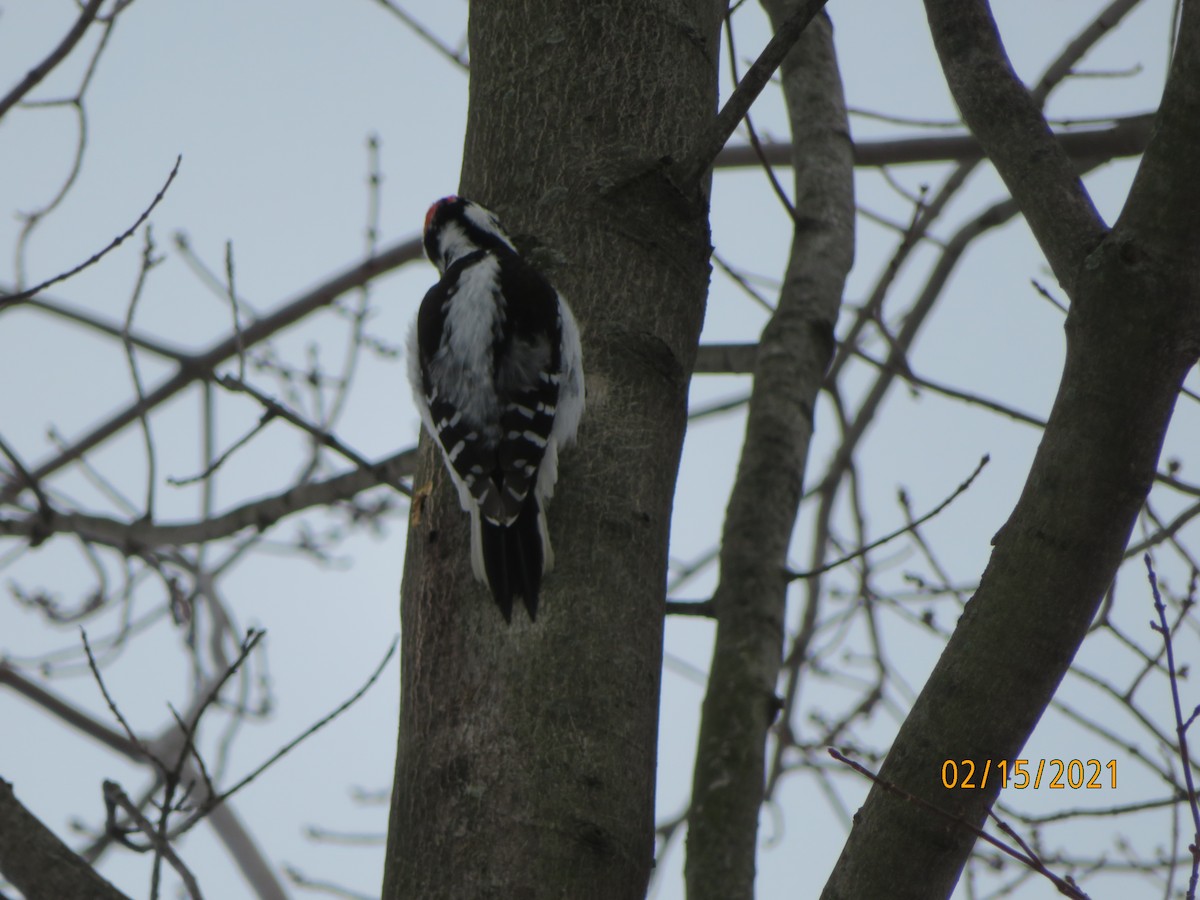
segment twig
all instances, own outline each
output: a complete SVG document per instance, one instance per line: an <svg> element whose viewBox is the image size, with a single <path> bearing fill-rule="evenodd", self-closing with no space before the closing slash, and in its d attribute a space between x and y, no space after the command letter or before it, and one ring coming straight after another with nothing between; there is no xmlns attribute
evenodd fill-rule
<svg viewBox="0 0 1200 900"><path fill-rule="evenodd" d="M103 334L128 342L141 349L172 362L178 363L187 358L187 352L170 346L157 340L138 333L125 333L123 328L99 317L87 310L74 307L61 301L38 297L26 301L27 307L32 307L68 321L72 321Z"/></svg>
<svg viewBox="0 0 1200 900"><path fill-rule="evenodd" d="M1192 858L1192 867L1187 896L1191 900L1196 896L1197 883L1200 878L1200 804L1197 799L1186 735L1188 728L1197 715L1198 707L1185 722L1182 711L1171 631L1167 618L1165 605L1162 600L1151 558L1148 553L1143 556L1159 622L1151 622L1151 628L1163 637L1176 724L1179 755L1181 759L1193 825L1193 841L1188 848Z"/></svg>
<svg viewBox="0 0 1200 900"><path fill-rule="evenodd" d="M382 483L389 485L407 496L412 496L409 488L397 481L389 481L386 473L339 440L336 436L314 425L278 402L245 382L230 376L217 377L217 383L231 391L247 393L261 404L270 414L284 419L309 434L321 444L330 448L350 461L363 470L372 474Z"/></svg>
<svg viewBox="0 0 1200 900"><path fill-rule="evenodd" d="M104 0L89 0L71 29L41 63L29 70L23 79L6 95L0 101L0 118L44 79L72 50L95 18Z"/></svg>
<svg viewBox="0 0 1200 900"><path fill-rule="evenodd" d="M378 4L382 6L399 19L419 37L440 53L465 71L469 69L468 63L463 54L452 49L391 0L375 0Z"/></svg>
<svg viewBox="0 0 1200 900"><path fill-rule="evenodd" d="M143 405L145 398L144 385L132 343L128 337L149 272L161 261L161 257L154 257L154 244L151 227L147 225L145 232L145 240L140 268L134 289L131 296L122 333L125 353L137 399ZM155 492L157 480L157 454L147 411L143 410L140 421L147 462L147 479L144 518L153 521L155 508Z"/></svg>
<svg viewBox="0 0 1200 900"><path fill-rule="evenodd" d="M794 223L796 222L796 213L794 205L776 176L773 168L766 156L747 109L744 117L749 141L761 163L772 189ZM733 11L729 10L725 16L724 27L727 42L729 62L732 78L735 84L739 82L739 78L732 19Z"/></svg>
<svg viewBox="0 0 1200 900"><path fill-rule="evenodd" d="M749 279L727 263L720 253L714 250L712 254L712 262L740 287L744 293L768 313L774 312L774 305L770 302L750 284Z"/></svg>
<svg viewBox="0 0 1200 900"><path fill-rule="evenodd" d="M398 636L393 641L382 661L358 691L332 711L285 745L259 766L230 788L204 804L202 808L173 833L171 837L177 837L185 833L206 815L216 806L223 803L244 787L250 783L299 744L331 722L354 704L370 689L380 676L395 653L399 642Z"/></svg>
<svg viewBox="0 0 1200 900"><path fill-rule="evenodd" d="M239 655L227 667L224 673L207 694L185 723L172 707L171 711L183 734L183 741L175 768L177 772L181 769L184 761L190 752L195 759L205 784L209 798L216 795L215 791L205 765L199 754L194 741L195 730L201 718L207 709L216 702L224 686L241 667L255 648L265 636L266 632L260 629L249 629L241 644Z"/></svg>
<svg viewBox="0 0 1200 900"><path fill-rule="evenodd" d="M1031 279L1031 284L1037 292L1063 314L1066 315L1068 311L1067 307L1063 302L1059 300L1043 285L1035 279Z"/></svg>
<svg viewBox="0 0 1200 900"><path fill-rule="evenodd" d="M177 159L163 186L133 224L109 243L106 247L94 254L88 259L69 270L59 274L25 291L0 298L0 310L29 299L47 287L68 279L96 263L134 234L147 219L164 197L177 175L182 159L181 154Z"/></svg>
<svg viewBox="0 0 1200 900"><path fill-rule="evenodd" d="M161 774L165 769L162 762L155 757L135 733L110 694L100 672L87 637L86 630L81 627L80 633L90 669L110 710L122 727L131 742L148 762Z"/></svg>
<svg viewBox="0 0 1200 900"><path fill-rule="evenodd" d="M128 797L118 784L106 779L103 783L103 794L106 806L110 812L109 817L109 826L118 840L132 849L144 849L130 843L121 834L121 830L115 823L115 807L123 810L147 838L154 850L172 866L180 877L193 900L202 900L202 896L194 876L167 840L163 839L156 831L154 827Z"/></svg>
<svg viewBox="0 0 1200 900"><path fill-rule="evenodd" d="M850 759L831 746L828 750L829 755L869 779L872 783L921 809L941 817L968 831L1029 868L1045 877L1053 883L1061 894L1079 900L1089 900L1088 895L1072 882L1062 878L1050 871L1036 855L1026 855L962 818L910 793L897 785L880 778L864 766ZM1007 834L1012 831L1005 826Z"/></svg>
<svg viewBox="0 0 1200 900"><path fill-rule="evenodd" d="M222 466L237 450L244 446L276 418L276 414L268 409L262 413L257 423L249 431L213 460L199 473L195 475L181 478L170 477L166 480L173 486L180 487L206 480Z"/></svg>
<svg viewBox="0 0 1200 900"><path fill-rule="evenodd" d="M742 79L704 135L700 139L692 156L684 162L685 167L682 180L684 184L698 182L711 167L732 134L808 24L825 5L828 0L806 0L802 6L779 28Z"/></svg>
<svg viewBox="0 0 1200 900"><path fill-rule="evenodd" d="M96 428L37 467L32 473L36 478L43 478L73 462L89 450L105 441L137 419L143 409L154 409L196 382L211 378L214 368L237 354L237 340L227 336L201 352L186 356L173 374L152 391L143 402L137 402L122 409ZM371 259L353 266L284 304L269 314L247 326L243 332L243 345L247 349L307 316L315 310L330 304L339 296L373 278L419 258L422 253L421 239L417 237L394 245ZM0 489L0 503L12 500L8 489Z"/></svg>
<svg viewBox="0 0 1200 900"><path fill-rule="evenodd" d="M860 548L854 552L833 561L804 572L788 572L788 580L807 579L824 573L862 556L925 523L937 515L968 489L990 460L990 456L985 454L971 475L934 509L917 519L875 541Z"/></svg>
<svg viewBox="0 0 1200 900"><path fill-rule="evenodd" d="M0 436L0 452L8 459L12 466L17 479L24 487L28 487L35 496L38 506L38 521L41 526L48 527L54 516L54 511L38 480L31 475L13 449ZM29 534L31 546L37 546L48 535L41 529L36 528Z"/></svg>
<svg viewBox="0 0 1200 900"><path fill-rule="evenodd" d="M977 140L969 134L859 141L853 145L855 166L860 168L953 161L970 162L983 159L984 153ZM1123 117L1113 117L1109 127L1053 132L1066 155L1080 162L1138 155L1146 148L1154 114L1137 114ZM720 151L713 164L718 168L756 167L761 163L755 149L748 144L726 147ZM762 153L773 165L791 165L791 143L769 141L762 144Z"/></svg>
<svg viewBox="0 0 1200 900"><path fill-rule="evenodd" d="M979 406L1036 428L1045 428L1045 421L1034 416L981 395L959 389L949 385L936 382L915 374L905 361L902 367L896 368L896 373L901 379L918 388L924 388L952 399ZM889 362L877 360L856 346L848 351L854 356L870 364L880 370L889 370Z"/></svg>
<svg viewBox="0 0 1200 900"><path fill-rule="evenodd" d="M232 241L227 239L225 247L226 292L230 302L238 367L238 377L241 380L245 381L246 360L239 305L235 285L235 272L233 248Z"/></svg>

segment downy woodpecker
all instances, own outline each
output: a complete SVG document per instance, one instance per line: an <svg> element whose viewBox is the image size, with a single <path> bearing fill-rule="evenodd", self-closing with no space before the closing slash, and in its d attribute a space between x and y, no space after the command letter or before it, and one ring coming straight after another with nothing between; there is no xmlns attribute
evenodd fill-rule
<svg viewBox="0 0 1200 900"><path fill-rule="evenodd" d="M510 622L514 598L522 597L531 620L536 618L541 577L554 565L545 513L556 483L559 451L574 441L585 401L579 331L567 303L540 272L523 259L493 213L465 198L450 196L433 203L425 218L424 248L442 278L426 293L408 340L409 377L425 427L437 443L463 509L471 515L471 564L476 577L488 586L506 621Z"/></svg>

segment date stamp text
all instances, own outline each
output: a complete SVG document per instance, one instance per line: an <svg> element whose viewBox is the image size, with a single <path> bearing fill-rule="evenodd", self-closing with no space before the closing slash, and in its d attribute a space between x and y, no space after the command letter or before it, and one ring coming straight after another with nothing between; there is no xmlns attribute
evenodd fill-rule
<svg viewBox="0 0 1200 900"><path fill-rule="evenodd" d="M994 760L946 759L941 766L941 780L945 789L985 789L998 781L1002 789L1057 789L1088 790L1117 789L1117 760L1080 759Z"/></svg>

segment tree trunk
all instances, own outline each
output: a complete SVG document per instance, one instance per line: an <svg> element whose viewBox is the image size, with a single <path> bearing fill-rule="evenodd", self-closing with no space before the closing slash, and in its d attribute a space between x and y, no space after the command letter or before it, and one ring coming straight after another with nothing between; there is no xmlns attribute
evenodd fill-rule
<svg viewBox="0 0 1200 900"><path fill-rule="evenodd" d="M715 111L720 6L710 0L622 0L605 4L474 2L470 14L470 102L461 192L496 211L521 247L568 298L581 323L588 396L578 446L562 458L559 489L549 516L558 567L545 579L538 621L505 623L469 570L466 520L427 441L415 483L434 482L433 494L413 510L402 594L402 708L383 897L388 898L641 898L653 860L657 720L669 517L686 417L686 395L707 292L709 241L706 186L679 189L670 179L670 160L687 151Z"/></svg>
<svg viewBox="0 0 1200 900"><path fill-rule="evenodd" d="M1155 475L1158 456L1180 387L1200 348L1200 193L1193 164L1200 151L1200 6L1185 3L1176 53L1155 128L1124 210L1112 231L1106 233L1080 183L1065 169L1009 66L986 4L979 0L925 0L938 52L960 109L1019 203L1072 303L1066 323L1067 355L1060 388L1022 495L1009 520L993 540L995 548L977 592L898 735L879 774L882 780L978 827L1001 787L997 777L981 790L947 791L939 778L944 759L1000 762L1017 756L1073 658L1122 558L1131 529ZM924 810L876 785L869 795L822 896L826 898L930 898L950 895L975 838L968 829Z"/></svg>
<svg viewBox="0 0 1200 900"><path fill-rule="evenodd" d="M753 900L757 826L763 795L766 736L778 708L775 688L780 671L787 592L787 554L801 496L817 395L834 349L834 327L854 249L853 154L830 21L823 13L810 23L781 65L793 139L795 235L779 303L758 344L746 431L736 482L727 509L720 555L720 582L714 597L718 629L703 710L688 823L686 875L688 900ZM800 5L794 0L765 0L776 29Z"/></svg>

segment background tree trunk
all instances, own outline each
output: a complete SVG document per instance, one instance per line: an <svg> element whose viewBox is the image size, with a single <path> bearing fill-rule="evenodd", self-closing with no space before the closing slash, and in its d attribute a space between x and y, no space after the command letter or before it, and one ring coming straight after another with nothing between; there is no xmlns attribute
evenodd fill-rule
<svg viewBox="0 0 1200 900"><path fill-rule="evenodd" d="M745 438L736 481L726 514L720 553L720 583L713 597L718 628L704 705L688 824L686 875L689 900L753 898L758 819L763 797L766 734L779 708L775 690L781 665L788 580L787 554L800 502L818 392L834 350L834 327L854 249L853 156L830 19L822 13L809 24L781 66L793 140L795 234L779 303L758 344ZM792 0L764 2L776 29L800 5Z"/></svg>
<svg viewBox="0 0 1200 900"><path fill-rule="evenodd" d="M461 192L497 211L520 244L568 297L582 325L588 397L578 448L565 455L550 521L558 565L544 585L542 611L535 626L518 616L508 628L469 571L466 521L427 443L416 483L436 485L410 528L402 601L403 642L401 723L383 897L637 898L644 895L652 863L658 698L669 518L686 415L686 395L707 292L709 241L706 192L681 190L667 177L669 159L686 152L715 112L720 8L710 0L568 4L539 0L523 4L475 3L470 11L470 106Z"/></svg>

